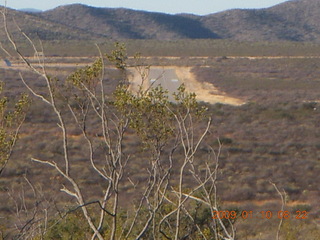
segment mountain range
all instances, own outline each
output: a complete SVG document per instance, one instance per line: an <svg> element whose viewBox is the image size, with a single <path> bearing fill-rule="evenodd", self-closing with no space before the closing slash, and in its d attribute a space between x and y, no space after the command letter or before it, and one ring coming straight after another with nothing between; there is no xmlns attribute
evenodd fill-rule
<svg viewBox="0 0 320 240"><path fill-rule="evenodd" d="M320 0L294 0L263 9L235 9L202 16L189 14L178 14L174 15L162 13L140 11L122 8L99 8L76 4L61 6L51 10L41 12L8 10L8 22L14 31L18 31L12 20L13 18L26 34L35 35L44 40L61 40L72 39L76 40L105 38L112 39L151 39L166 40L189 39L227 39L243 41L301 41L320 42ZM0 33L1 38L3 33Z"/></svg>

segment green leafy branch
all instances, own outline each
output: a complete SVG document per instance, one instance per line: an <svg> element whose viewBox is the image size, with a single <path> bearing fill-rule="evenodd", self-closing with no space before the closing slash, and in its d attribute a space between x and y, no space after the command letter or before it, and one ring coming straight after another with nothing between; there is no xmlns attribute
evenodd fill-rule
<svg viewBox="0 0 320 240"><path fill-rule="evenodd" d="M76 71L67 78L67 82L71 83L72 84L78 88L82 90L86 88L90 90L92 90L96 85L97 81L94 80L97 80L101 75L102 70L103 66L103 63L101 58L97 59L92 65L80 69Z"/></svg>
<svg viewBox="0 0 320 240"><path fill-rule="evenodd" d="M7 97L1 97L0 100L0 174L2 173L12 153L15 144L18 138L18 134L21 126L24 121L30 102L28 95L22 94L19 99L15 104L13 110L9 110L9 101ZM4 84L0 82L0 94L2 93Z"/></svg>

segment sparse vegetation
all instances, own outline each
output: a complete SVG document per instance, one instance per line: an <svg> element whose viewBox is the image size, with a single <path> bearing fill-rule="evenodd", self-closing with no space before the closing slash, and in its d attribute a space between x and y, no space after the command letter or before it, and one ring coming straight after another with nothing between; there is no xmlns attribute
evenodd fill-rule
<svg viewBox="0 0 320 240"><path fill-rule="evenodd" d="M242 211L251 210L256 212L269 210L275 212L279 210L278 196L269 183L270 178L288 193L289 202L301 202L303 210L310 209L310 220L290 221L290 225L285 221L282 234L289 236L299 236L290 230L294 226L312 226L311 220L316 220L319 194L317 189L319 162L319 148L317 131L319 115L317 98L318 80L317 60L310 60L314 67L312 71L303 65L297 70L296 59L283 62L297 72L291 76L288 70L280 71L281 61L274 63L274 59L264 60L233 60L227 59L220 62L212 60L210 68L194 68L198 81L209 81L222 90L235 96L248 97L249 103L240 107L217 104L211 106L205 104L212 119L212 127L207 142L216 148L220 145L216 140L218 136L222 145L220 156L220 173L218 178L219 196L221 204L226 209L236 207ZM23 129L21 139L16 147L13 157L14 161L9 162L1 178L2 186L12 186L8 189L2 188L1 198L9 205L1 207L4 213L14 209L13 200L7 195L9 190L18 194L23 184L26 192L31 191L24 183L25 172L28 178L36 187L43 198L40 202L52 205L47 211L52 218L52 228L48 229L48 234L63 233L64 222L70 217L59 220L60 216L54 215L57 211L62 214L75 207L70 204L71 199L61 193L52 197L52 191L59 192L59 186L65 184L64 179L46 167L46 178L42 175L43 167L25 160L36 154L40 158L50 161L62 156L63 149L55 130L56 122L55 118L45 105L37 101L33 101ZM80 186L87 187L97 183L98 179L92 177L92 170L83 167L85 163L83 152L84 141L80 139L81 131L75 126L70 125L70 152L74 160L74 177L81 179ZM268 239L269 231L262 226L266 224L276 230L276 219L269 222L238 219L237 224L238 236L250 239L259 234ZM1 69L1 75L6 82L5 94L9 97L14 96L24 88L15 71L8 69ZM109 69L104 81L106 85L106 93L112 94L122 77ZM138 159L143 159L144 153L138 154L137 150L143 149L134 135L130 134L126 137L126 152L132 151ZM141 172L145 162L136 161L130 167L130 173L136 181L144 181L149 176ZM23 76L37 91L44 92L45 87L34 74L28 73ZM128 204L124 199L131 198L138 194L129 183L122 186L127 195L119 201L127 208ZM272 75L277 67L278 82L266 83L268 74ZM90 187L90 191L86 192L85 196L95 199L98 190ZM204 145L196 158L202 159L209 150ZM8 226L18 218L12 216L1 225ZM33 213L32 200L30 197L29 214ZM309 80L297 77L297 73L302 76L308 74ZM295 205L287 208L293 212L299 208ZM3 233L13 234L14 229L6 229ZM47 179L49 179L52 189L46 189ZM69 75L73 69L65 69L65 73ZM242 76L237 69L242 69L246 76ZM93 126L98 122L91 120L89 125ZM313 81L313 84L305 85L305 81ZM210 231L204 227L203 231L210 235ZM70 227L77 229L71 223L77 223L70 220ZM198 170L203 171L205 167L200 165ZM102 149L97 148L97 154L101 154ZM189 64L195 64L191 58ZM191 178L187 177L185 181L189 182ZM233 72L232 78L227 76ZM199 221L203 221L203 217L199 217ZM219 75L211 74L218 71ZM250 72L256 73L250 77ZM259 80L259 74L264 76ZM80 214L78 209L74 214ZM39 140L36 144L33 139ZM283 76L288 76L282 81ZM59 78L63 78L63 73ZM231 204L236 201L236 205Z"/></svg>
<svg viewBox="0 0 320 240"><path fill-rule="evenodd" d="M181 40L177 41L127 40L128 60L123 45L106 59L88 42L62 40L54 42L42 42L46 52L47 74L43 76L30 72L23 71L23 78L27 85L47 101L41 101L34 97L13 152L10 138L0 142L9 147L1 147L6 160L10 149L11 160L1 169L0 182L0 239L87 239L95 236L101 239L137 239L180 239L184 237L192 239L220 239L219 234L232 237L235 226L238 239L274 239L279 225L278 212L282 210L278 194L270 183L274 182L280 189L285 191L287 203L284 210L290 214L290 218L284 220L280 230L280 239L317 239L319 235L319 177L320 161L319 128L320 108L319 103L320 77L319 45L311 43L275 42L237 42L221 40ZM131 57L136 50L148 57L139 59L146 65L171 66L189 66L199 82L210 83L229 95L245 99L248 103L238 107L220 104L196 103L194 94L188 94L182 85L176 97L177 104L170 103L163 88L157 88L147 92L130 93L127 88L126 67L135 65L135 58ZM8 99L16 98L25 88L19 76L19 70L7 67L0 69L0 77L6 84L3 93ZM19 125L24 119L25 107L15 112L2 111L2 124L8 120ZM212 219L215 210L236 212L238 217L233 221ZM113 41L99 43L102 52L112 51ZM33 57L34 52L23 42L22 52ZM241 214L251 211L255 217L242 218ZM268 211L274 215L269 219L260 213ZM297 215L297 211L307 211L307 218ZM67 66L54 64L59 57ZM82 68L73 66L75 62L89 66ZM20 102L24 107L28 101L24 96ZM111 68L116 62L120 72ZM26 59L37 65L38 59ZM13 132L18 125L1 124L12 127ZM6 101L0 101L4 110ZM52 87L52 97L47 86ZM75 58L62 58L71 55ZM19 61L13 58L14 65ZM102 194L109 191L109 196Z"/></svg>

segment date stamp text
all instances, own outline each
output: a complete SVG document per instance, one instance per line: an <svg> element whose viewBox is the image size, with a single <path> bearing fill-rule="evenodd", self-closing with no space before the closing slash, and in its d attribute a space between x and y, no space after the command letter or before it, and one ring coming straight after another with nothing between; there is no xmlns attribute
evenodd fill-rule
<svg viewBox="0 0 320 240"><path fill-rule="evenodd" d="M255 212L253 211L244 211L240 212L224 210L225 211L213 211L213 219L231 219L233 220L238 218L245 219L254 219L252 218L261 219L275 219L273 218L282 219L288 219L292 218L299 219L303 220L308 218L308 213L310 212L304 211L299 211L299 210L292 213L293 212L287 211L268 211L270 210L264 211Z"/></svg>

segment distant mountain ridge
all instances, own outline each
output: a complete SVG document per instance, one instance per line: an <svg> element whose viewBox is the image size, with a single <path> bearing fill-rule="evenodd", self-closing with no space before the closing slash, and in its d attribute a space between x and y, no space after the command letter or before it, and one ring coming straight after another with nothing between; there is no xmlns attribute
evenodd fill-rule
<svg viewBox="0 0 320 240"><path fill-rule="evenodd" d="M42 18L61 24L78 29L84 30L94 35L111 38L116 38L151 39L164 39L168 40L186 38L216 38L218 37L211 31L202 26L200 22L191 18L177 15L173 15L161 13L154 13L121 8L117 9L103 8L96 8L78 4L72 5L62 6L52 10L39 14Z"/></svg>
<svg viewBox="0 0 320 240"><path fill-rule="evenodd" d="M121 39L151 39L166 40L211 38L212 39L228 39L246 41L280 41L284 40L297 41L305 41L320 42L320 0L293 0L269 8L248 10L236 9L203 16L188 14L179 14L173 15L167 14L133 10L121 8L116 9L108 8L99 8L78 4L61 6L54 9L42 12L30 13L11 11L13 15L19 16L21 21L16 21L22 25L27 33L36 34L43 39L90 39L98 38Z"/></svg>

